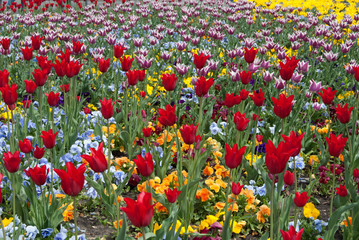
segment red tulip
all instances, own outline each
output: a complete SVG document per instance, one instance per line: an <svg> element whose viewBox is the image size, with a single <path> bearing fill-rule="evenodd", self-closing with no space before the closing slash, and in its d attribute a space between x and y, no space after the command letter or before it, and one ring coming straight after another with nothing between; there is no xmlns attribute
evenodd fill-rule
<svg viewBox="0 0 359 240"><path fill-rule="evenodd" d="M36 36L36 37L31 36L32 46L34 50L39 50L41 45L41 43L43 39L43 37L40 38L40 36Z"/></svg>
<svg viewBox="0 0 359 240"><path fill-rule="evenodd" d="M176 202L177 199L181 192L182 191L178 191L177 188L174 188L172 191L169 187L168 190L165 190L165 193L169 202L172 203Z"/></svg>
<svg viewBox="0 0 359 240"><path fill-rule="evenodd" d="M44 165L40 167L36 166L33 168L29 168L28 170L24 170L25 174L32 179L32 180L36 185L41 186L46 183L47 176L49 172L49 169L46 168L46 165Z"/></svg>
<svg viewBox="0 0 359 240"><path fill-rule="evenodd" d="M150 127L145 127L147 128L143 128L142 130L144 137L148 138L149 137L152 135L152 128Z"/></svg>
<svg viewBox="0 0 359 240"><path fill-rule="evenodd" d="M90 155L81 155L81 157L85 159L89 164L92 170L97 173L104 172L108 167L108 163L105 155L103 151L103 142L101 142L97 150L93 148L90 148L91 153L91 157Z"/></svg>
<svg viewBox="0 0 359 240"><path fill-rule="evenodd" d="M352 107L348 108L348 104L347 102L344 106L343 108L342 105L337 104L337 107L335 108L336 112L337 118L341 123L345 124L349 122L350 121L351 113L354 107Z"/></svg>
<svg viewBox="0 0 359 240"><path fill-rule="evenodd" d="M251 78L251 74L254 72L248 71L249 72L243 71L239 73L241 74L240 75L242 84L247 85L249 83L250 83Z"/></svg>
<svg viewBox="0 0 359 240"><path fill-rule="evenodd" d="M167 91L173 91L175 88L177 80L177 76L176 78L175 74L164 74L162 77L162 83L164 87L166 90Z"/></svg>
<svg viewBox="0 0 359 240"><path fill-rule="evenodd" d="M121 210L125 212L127 216L134 226L139 227L145 227L149 225L152 219L154 213L154 209L153 206L155 205L151 205L151 200L152 196L151 193L141 192L138 197L137 201L133 200L129 198L124 198L125 203L126 201L127 206L125 207L121 207Z"/></svg>
<svg viewBox="0 0 359 240"><path fill-rule="evenodd" d="M181 129L180 128L181 135L183 139L184 143L188 144L189 145L194 143L195 142L197 127L198 129L198 125L196 125L196 126L192 124L193 125L183 125Z"/></svg>
<svg viewBox="0 0 359 240"><path fill-rule="evenodd" d="M137 84L138 80L138 74L137 70L128 70L130 71L126 72L126 75L128 80L128 84L131 86L135 86Z"/></svg>
<svg viewBox="0 0 359 240"><path fill-rule="evenodd" d="M60 89L64 92L66 93L70 91L70 85L68 84L62 84L64 85L60 85Z"/></svg>
<svg viewBox="0 0 359 240"><path fill-rule="evenodd" d="M198 97L202 97L208 94L210 88L214 83L213 77L207 80L202 76L198 80L196 84L195 89L196 94Z"/></svg>
<svg viewBox="0 0 359 240"><path fill-rule="evenodd" d="M158 112L159 112L160 117L158 119L161 124L165 126L171 126L175 124L177 122L178 118L175 113L176 106L175 104L172 108L169 104L166 106L166 110L159 108Z"/></svg>
<svg viewBox="0 0 359 240"><path fill-rule="evenodd" d="M226 143L226 149L225 162L226 166L232 169L236 168L241 164L243 156L246 150L246 146L242 147L243 148L238 149L238 144L234 144L231 150L230 146Z"/></svg>
<svg viewBox="0 0 359 240"><path fill-rule="evenodd" d="M241 191L244 186L245 185L240 185L239 181L238 183L232 182L232 193L235 195L239 195Z"/></svg>
<svg viewBox="0 0 359 240"><path fill-rule="evenodd" d="M44 85L45 85L47 78L47 74L46 70L35 69L33 73L32 74L34 78L35 82L38 87L40 87Z"/></svg>
<svg viewBox="0 0 359 240"><path fill-rule="evenodd" d="M239 131L244 131L247 127L248 124L250 120L251 119L245 118L245 112L243 115L239 112L236 112L234 115L234 122L236 126L236 129Z"/></svg>
<svg viewBox="0 0 359 240"><path fill-rule="evenodd" d="M18 86L16 83L12 85L11 86L7 85L4 87L0 88L0 90L2 93L2 97L5 103L9 106L10 106L16 103L17 101L17 90Z"/></svg>
<svg viewBox="0 0 359 240"><path fill-rule="evenodd" d="M335 134L331 133L330 136L330 138L326 137L325 138L327 142L328 146L328 150L330 155L335 157L339 157L340 154L344 151L345 145L348 139L349 138L343 138L341 134L337 136Z"/></svg>
<svg viewBox="0 0 359 240"><path fill-rule="evenodd" d="M71 61L67 63L65 67L65 73L68 78L72 78L74 76L78 75L80 70L83 65L84 64L79 64L79 62L77 61L75 62Z"/></svg>
<svg viewBox="0 0 359 240"><path fill-rule="evenodd" d="M359 66L355 66L357 67L353 67L354 75L354 76L357 82L358 80L359 82Z"/></svg>
<svg viewBox="0 0 359 240"><path fill-rule="evenodd" d="M322 88L322 92L317 93L321 96L321 97L323 101L324 104L329 105L332 103L335 97L335 95L337 91L338 90L331 91L333 90L329 87L326 89Z"/></svg>
<svg viewBox="0 0 359 240"><path fill-rule="evenodd" d="M19 169L20 164L23 157L20 158L20 153L19 151L15 151L13 155L11 152L3 153L3 157L4 165L7 171L11 173L14 173L18 171Z"/></svg>
<svg viewBox="0 0 359 240"><path fill-rule="evenodd" d="M264 97L264 93L261 89L257 92L253 90L253 94L249 96L252 98L252 99L255 105L258 107L262 106L264 103L265 98Z"/></svg>
<svg viewBox="0 0 359 240"><path fill-rule="evenodd" d="M84 173L86 170L86 165L85 163L81 165L80 165L77 170L76 168L72 162L67 162L66 165L67 171L66 171L62 169L54 169L54 170L61 179L61 186L66 195L73 196L77 196L81 191L84 185L85 177L84 178Z"/></svg>
<svg viewBox="0 0 359 240"><path fill-rule="evenodd" d="M293 185L295 178L294 171L293 173L287 170L283 177L284 181L285 184L289 186Z"/></svg>
<svg viewBox="0 0 359 240"><path fill-rule="evenodd" d="M282 230L280 230L281 232L281 234L283 238L283 240L301 240L301 237L303 233L304 229L303 227L298 233L297 233L294 227L295 226L290 226L290 228L288 232L286 232Z"/></svg>
<svg viewBox="0 0 359 240"><path fill-rule="evenodd" d="M49 74L50 73L52 68L52 64L50 60L47 59L47 56L43 57L44 56L36 56L36 57L38 64L42 70L46 70L46 74Z"/></svg>
<svg viewBox="0 0 359 240"><path fill-rule="evenodd" d="M52 64L52 66L53 66L58 77L63 77L67 74L66 73L67 62L65 61L60 62L59 60L55 60L55 63L57 64Z"/></svg>
<svg viewBox="0 0 359 240"><path fill-rule="evenodd" d="M8 85L9 77L9 72L5 69L2 71L0 71L0 88L2 87L6 87L4 86Z"/></svg>
<svg viewBox="0 0 359 240"><path fill-rule="evenodd" d="M120 59L122 70L123 71L127 72L128 71L131 69L132 63L134 59L135 58L132 58L124 56L125 57L120 58Z"/></svg>
<svg viewBox="0 0 359 240"><path fill-rule="evenodd" d="M205 66L207 59L211 58L209 57L211 56L207 56L202 53L200 55L194 54L194 65L195 65L197 69L201 69Z"/></svg>
<svg viewBox="0 0 359 240"><path fill-rule="evenodd" d="M289 145L284 142L280 142L277 148L275 146L272 141L269 140L267 145L266 146L266 151L267 153L265 158L265 162L268 169L271 174L278 174L284 171L285 168L288 161L294 150L287 147Z"/></svg>
<svg viewBox="0 0 359 240"><path fill-rule="evenodd" d="M224 105L229 108L234 107L232 106L240 104L241 100L241 97L237 95L236 97L232 92L231 94L227 93L224 101Z"/></svg>
<svg viewBox="0 0 359 240"><path fill-rule="evenodd" d="M135 162L140 174L145 177L147 177L151 175L153 171L154 167L154 164L152 159L152 155L150 153L146 153L144 159L141 155L137 155L137 158L132 160Z"/></svg>
<svg viewBox="0 0 359 240"><path fill-rule="evenodd" d="M243 89L239 91L240 96L242 101L246 100L249 94L249 91L248 91L244 89Z"/></svg>
<svg viewBox="0 0 359 240"><path fill-rule="evenodd" d="M114 45L114 56L117 58L121 58L123 54L126 49L124 46L120 45Z"/></svg>
<svg viewBox="0 0 359 240"><path fill-rule="evenodd" d="M138 80L139 81L141 82L145 80L146 70L137 70Z"/></svg>
<svg viewBox="0 0 359 240"><path fill-rule="evenodd" d="M56 93L55 95L55 93L51 91L49 94L45 93L46 97L47 97L47 101L49 105L49 106L53 107L57 105L59 100L60 94L61 93Z"/></svg>
<svg viewBox="0 0 359 240"><path fill-rule="evenodd" d="M55 140L58 133L57 131L54 135L52 128L48 132L44 131L40 132L43 134L40 136L43 140L43 143L47 149L52 149L55 145Z"/></svg>
<svg viewBox="0 0 359 240"><path fill-rule="evenodd" d="M30 100L24 100L22 103L24 108L27 109L29 108L32 101Z"/></svg>
<svg viewBox="0 0 359 240"><path fill-rule="evenodd" d="M30 61L33 57L33 47L29 48L26 46L25 48L21 48L21 49L23 56L24 60Z"/></svg>
<svg viewBox="0 0 359 240"><path fill-rule="evenodd" d="M65 53L61 51L60 53L62 55L58 57L64 62L70 62L70 59L71 53L69 49L66 49Z"/></svg>
<svg viewBox="0 0 359 240"><path fill-rule="evenodd" d="M19 145L20 151L26 154L26 153L30 153L32 150L32 139L31 141L25 138L23 141L19 140Z"/></svg>
<svg viewBox="0 0 359 240"><path fill-rule="evenodd" d="M348 193L347 189L345 185L340 185L339 188L336 188L337 192L338 195L342 197L346 197L348 194Z"/></svg>
<svg viewBox="0 0 359 240"><path fill-rule="evenodd" d="M294 157L298 155L299 154L302 147L302 145L301 143L305 133L300 134L302 135L297 135L293 130L292 132L291 130L290 135L291 136L281 135L283 139L287 145L288 146L292 149L293 149L292 155L290 156Z"/></svg>
<svg viewBox="0 0 359 240"><path fill-rule="evenodd" d="M34 81L30 80L24 80L25 84L25 88L26 92L30 94L34 93L37 87L36 83Z"/></svg>
<svg viewBox="0 0 359 240"><path fill-rule="evenodd" d="M303 207L307 202L310 197L311 196L307 196L307 192L303 192L303 193L296 192L295 195L294 202L297 207Z"/></svg>
<svg viewBox="0 0 359 240"><path fill-rule="evenodd" d="M112 104L112 100L111 98L107 100L105 97L103 100L100 100L101 106L101 110L102 116L106 119L110 119L113 115L113 108L116 102L115 100Z"/></svg>
<svg viewBox="0 0 359 240"><path fill-rule="evenodd" d="M245 48L245 51L244 58L247 63L253 63L255 59L256 55L258 51L258 49L256 50L252 47L251 49Z"/></svg>
<svg viewBox="0 0 359 240"><path fill-rule="evenodd" d="M286 57L287 60L285 64L282 62L280 62L280 75L283 80L287 81L291 79L299 61L295 59L295 56L293 56L292 59L288 59L290 58Z"/></svg>
<svg viewBox="0 0 359 240"><path fill-rule="evenodd" d="M43 158L45 152L45 148L44 147L40 148L37 146L35 147L37 148L33 148L33 152L34 158L39 159Z"/></svg>
<svg viewBox="0 0 359 240"><path fill-rule="evenodd" d="M107 72L109 68L110 64L110 59L109 57L106 61L104 58L100 58L98 59L99 65L99 70L103 73Z"/></svg>
<svg viewBox="0 0 359 240"><path fill-rule="evenodd" d="M8 50L10 47L11 39L7 38L4 38L0 40L0 44L1 44L4 50Z"/></svg>
<svg viewBox="0 0 359 240"><path fill-rule="evenodd" d="M292 109L292 102L294 98L294 95L292 95L287 98L286 97L284 94L280 94L278 98L279 99L272 97L272 100L274 104L274 108L273 110L276 115L282 119L286 118L290 113Z"/></svg>
<svg viewBox="0 0 359 240"><path fill-rule="evenodd" d="M81 49L84 44L85 43L82 43L78 41L73 41L73 49L72 53L76 55L78 55L81 51Z"/></svg>

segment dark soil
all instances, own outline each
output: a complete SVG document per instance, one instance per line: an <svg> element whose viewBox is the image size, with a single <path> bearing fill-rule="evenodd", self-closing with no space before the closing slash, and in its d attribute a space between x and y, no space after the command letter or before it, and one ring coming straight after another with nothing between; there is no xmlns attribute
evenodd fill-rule
<svg viewBox="0 0 359 240"><path fill-rule="evenodd" d="M86 238L89 240L93 240L99 238L107 240L111 240L115 239L111 236L114 236L115 231L110 226L106 226L101 223L98 219L97 217L91 216L80 216L82 215L81 213L77 220L78 222L78 226L81 230L85 230Z"/></svg>

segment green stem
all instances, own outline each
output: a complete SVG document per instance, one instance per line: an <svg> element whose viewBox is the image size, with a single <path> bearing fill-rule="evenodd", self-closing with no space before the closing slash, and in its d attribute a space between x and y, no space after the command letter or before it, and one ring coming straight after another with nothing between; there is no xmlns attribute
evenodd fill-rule
<svg viewBox="0 0 359 240"><path fill-rule="evenodd" d="M252 140L252 144L251 159L251 163L253 166L254 160L253 158L256 144L256 133L258 122L259 115L260 109L258 106L256 121L255 119L255 126L253 135Z"/></svg>
<svg viewBox="0 0 359 240"><path fill-rule="evenodd" d="M75 230L75 240L76 240L78 239L77 234L77 223L76 208L77 203L76 201L76 197L73 197L74 205L73 214L74 218Z"/></svg>
<svg viewBox="0 0 359 240"><path fill-rule="evenodd" d="M296 230L297 220L297 207L295 204L295 208L294 219L294 227Z"/></svg>
<svg viewBox="0 0 359 240"><path fill-rule="evenodd" d="M13 138L13 131L10 135L10 131L9 132L10 148L10 149L13 153L14 149ZM7 120L8 130L10 130L10 115L10 111L8 106L6 106L7 110Z"/></svg>
<svg viewBox="0 0 359 240"><path fill-rule="evenodd" d="M145 227L142 227L142 232L143 240L146 240L145 233Z"/></svg>
<svg viewBox="0 0 359 240"><path fill-rule="evenodd" d="M15 173L12 173L12 181L13 187L12 185L13 191L13 239L15 240L15 219L16 215L15 210L15 197L16 193L15 186Z"/></svg>
<svg viewBox="0 0 359 240"><path fill-rule="evenodd" d="M199 114L199 118L198 122L199 124L198 133L201 134L202 134L202 125L203 109L203 99L202 97L199 99L200 103Z"/></svg>
<svg viewBox="0 0 359 240"><path fill-rule="evenodd" d="M295 188L295 192L299 191L297 189L297 181L296 166L295 157L293 157L294 171L294 178Z"/></svg>
<svg viewBox="0 0 359 240"><path fill-rule="evenodd" d="M335 159L334 157L333 166L333 174L332 189L331 197L330 208L330 217L332 214L333 207L333 203L335 192Z"/></svg>
<svg viewBox="0 0 359 240"><path fill-rule="evenodd" d="M111 163L110 157L111 155L111 149L110 151L111 146L110 143L111 145L110 140L111 142L110 135L110 131L109 127L110 127L109 119L107 119L107 131L108 135L107 139L108 145L108 171L110 171Z"/></svg>
<svg viewBox="0 0 359 240"><path fill-rule="evenodd" d="M153 199L152 188L150 183L150 179L148 177L147 182L147 183L149 190L149 191L151 195L151 206L153 203L152 197ZM151 232L153 228L153 218L152 218L150 223L150 227L149 225Z"/></svg>
<svg viewBox="0 0 359 240"><path fill-rule="evenodd" d="M4 226L3 221L1 217L1 214L0 216L1 226L3 234L3 238L5 239L6 238L6 234Z"/></svg>
<svg viewBox="0 0 359 240"><path fill-rule="evenodd" d="M272 184L271 195L270 212L271 210L270 215L270 239L275 239L274 236L274 193L275 179L275 175L273 175Z"/></svg>

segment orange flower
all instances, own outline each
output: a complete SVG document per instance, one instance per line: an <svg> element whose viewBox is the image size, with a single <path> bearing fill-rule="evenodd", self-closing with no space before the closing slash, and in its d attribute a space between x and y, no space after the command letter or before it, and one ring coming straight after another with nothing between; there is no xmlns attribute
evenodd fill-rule
<svg viewBox="0 0 359 240"><path fill-rule="evenodd" d="M348 227L348 223L346 218L345 220L341 222L341 225L346 225L344 226ZM350 226L352 226L352 217L348 217Z"/></svg>
<svg viewBox="0 0 359 240"><path fill-rule="evenodd" d="M166 207L161 204L162 203L157 202L155 205L156 210L159 212L169 213L168 212L168 211Z"/></svg>
<svg viewBox="0 0 359 240"><path fill-rule="evenodd" d="M214 171L213 168L208 165L207 165L203 171L204 176L208 176L212 175Z"/></svg>
<svg viewBox="0 0 359 240"><path fill-rule="evenodd" d="M63 215L63 218L65 222L66 222L73 219L73 203L69 204L65 210L62 215Z"/></svg>
<svg viewBox="0 0 359 240"><path fill-rule="evenodd" d="M214 208L220 210L221 210L225 207L225 203L221 202L217 202Z"/></svg>
<svg viewBox="0 0 359 240"><path fill-rule="evenodd" d="M171 142L172 138L171 134L166 131L168 130L164 130L162 134L158 137L156 141L159 145L163 145L165 140L165 136L167 135L167 142Z"/></svg>
<svg viewBox="0 0 359 240"><path fill-rule="evenodd" d="M197 190L196 197L196 198L201 200L203 202L207 201L213 194L213 193L208 190L209 189L203 188L199 190Z"/></svg>
<svg viewBox="0 0 359 240"><path fill-rule="evenodd" d="M122 228L123 222L122 218L121 221L120 219L117 224L117 221L113 222L114 227L117 229L118 225L121 229Z"/></svg>
<svg viewBox="0 0 359 240"><path fill-rule="evenodd" d="M261 211L257 212L257 220L261 223L265 223L265 218L269 216L270 216L270 208L268 206L264 205L263 204L260 208L260 210Z"/></svg>

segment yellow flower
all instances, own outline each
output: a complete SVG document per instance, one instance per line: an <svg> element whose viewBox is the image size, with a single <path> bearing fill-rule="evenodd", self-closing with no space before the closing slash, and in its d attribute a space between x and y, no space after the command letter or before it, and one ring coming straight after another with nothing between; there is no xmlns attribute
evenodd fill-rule
<svg viewBox="0 0 359 240"><path fill-rule="evenodd" d="M309 158L309 165L313 165L315 163L319 163L319 158L315 155L311 155Z"/></svg>
<svg viewBox="0 0 359 240"><path fill-rule="evenodd" d="M219 218L217 216L209 215L205 218L207 219L202 220L199 226L199 230L208 229L213 223L217 222Z"/></svg>
<svg viewBox="0 0 359 240"><path fill-rule="evenodd" d="M239 234L244 226L246 225L246 222L244 221L236 222L235 220L233 223L233 230L232 228L233 233Z"/></svg>
<svg viewBox="0 0 359 240"><path fill-rule="evenodd" d="M306 204L303 208L303 213L306 218L314 217L312 218L317 219L320 214L319 210L316 209L313 203L310 202Z"/></svg>
<svg viewBox="0 0 359 240"><path fill-rule="evenodd" d="M256 156L258 155L253 155L253 162L252 159L252 154L248 154L245 156L246 160L248 160L249 163L252 167L252 164L256 162L257 159L261 158L261 155Z"/></svg>
<svg viewBox="0 0 359 240"><path fill-rule="evenodd" d="M2 222L4 227L7 227L13 220L13 218L5 218L5 220L4 218Z"/></svg>
<svg viewBox="0 0 359 240"><path fill-rule="evenodd" d="M186 231L185 232L185 228L178 219L175 227L175 229L176 233L179 229L181 227L180 234L184 234ZM189 232L193 233L194 231L192 227L190 226L189 225L187 232ZM169 230L173 229L172 228L172 225L171 228ZM180 226L182 225L182 227Z"/></svg>

